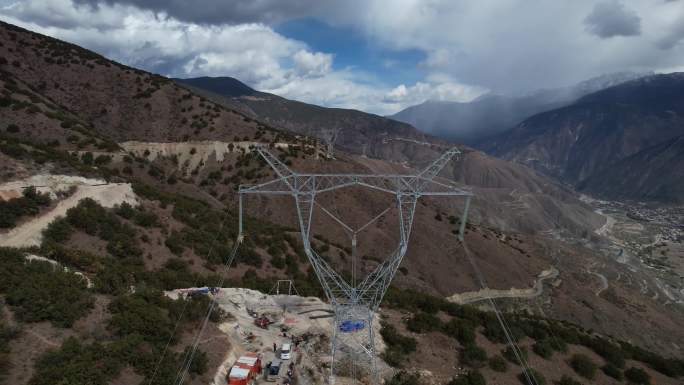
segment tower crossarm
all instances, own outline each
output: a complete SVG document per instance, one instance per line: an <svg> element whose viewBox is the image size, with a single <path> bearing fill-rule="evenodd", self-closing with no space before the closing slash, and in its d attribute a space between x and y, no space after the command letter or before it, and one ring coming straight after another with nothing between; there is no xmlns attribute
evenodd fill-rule
<svg viewBox="0 0 684 385"><path fill-rule="evenodd" d="M290 177L296 174L288 167L277 157L272 154L261 146L256 146L255 150L269 165L274 171L278 177L289 183L291 181L285 178Z"/></svg>
<svg viewBox="0 0 684 385"><path fill-rule="evenodd" d="M421 196L468 196L473 195L470 191L459 188L455 186L435 181L436 180L430 180L420 177L416 177L422 185L422 189L420 193Z"/></svg>
<svg viewBox="0 0 684 385"><path fill-rule="evenodd" d="M452 147L441 155L441 156L422 171L412 180L411 184L415 193L419 193L424 190L429 182L433 180L453 157L461 153L456 147Z"/></svg>

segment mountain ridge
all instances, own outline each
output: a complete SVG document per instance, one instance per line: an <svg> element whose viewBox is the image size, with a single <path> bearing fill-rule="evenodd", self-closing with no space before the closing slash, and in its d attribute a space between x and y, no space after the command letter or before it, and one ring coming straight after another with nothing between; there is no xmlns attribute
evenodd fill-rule
<svg viewBox="0 0 684 385"><path fill-rule="evenodd" d="M527 119L509 131L493 138L481 146L486 152L530 166L545 174L572 185L581 185L583 189L592 190L585 180L600 172L609 172L612 165L647 148L681 135L684 131L684 73L655 75L634 80L587 95L570 105L535 115ZM643 164L639 172L648 173ZM675 197L669 195L668 200L672 201Z"/></svg>
<svg viewBox="0 0 684 385"><path fill-rule="evenodd" d="M621 72L612 74L603 75L583 81L572 86L553 89L542 89L522 95L485 94L470 102L428 101L415 106L408 107L390 117L413 125L425 132L445 139L461 141L470 145L476 145L492 136L505 132L526 118L542 112L555 109L572 103L583 96L605 88L648 75L650 73Z"/></svg>

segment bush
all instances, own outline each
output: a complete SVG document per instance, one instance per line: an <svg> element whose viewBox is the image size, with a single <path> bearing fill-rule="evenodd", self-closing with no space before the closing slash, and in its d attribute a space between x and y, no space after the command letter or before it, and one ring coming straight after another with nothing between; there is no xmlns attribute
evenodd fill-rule
<svg viewBox="0 0 684 385"><path fill-rule="evenodd" d="M464 346L470 344L474 343L476 338L475 325L471 322L467 320L460 319L454 318L444 325L443 329L445 333L449 336L458 340L460 344Z"/></svg>
<svg viewBox="0 0 684 385"><path fill-rule="evenodd" d="M63 217L59 217L49 224L43 232L44 242L48 241L52 241L56 243L62 243L67 241L70 237L74 230L67 219Z"/></svg>
<svg viewBox="0 0 684 385"><path fill-rule="evenodd" d="M537 371L533 369L529 369L527 372L532 382L532 385L545 385L546 381L545 377ZM525 372L521 372L517 377L520 382L526 385L529 385L529 380L528 382L526 375L525 377Z"/></svg>
<svg viewBox="0 0 684 385"><path fill-rule="evenodd" d="M583 385L583 384L569 376L565 375L563 375L559 381L558 380L557 385Z"/></svg>
<svg viewBox="0 0 684 385"><path fill-rule="evenodd" d="M532 349L536 354L545 359L550 359L553 354L554 349L552 347L548 340L540 340L535 343L532 347Z"/></svg>
<svg viewBox="0 0 684 385"><path fill-rule="evenodd" d="M471 370L462 375L461 377L452 379L447 385L486 385L486 381L483 375L479 371L475 370Z"/></svg>
<svg viewBox="0 0 684 385"><path fill-rule="evenodd" d="M21 130L20 129L16 124L9 124L7 127L7 132L12 133L17 133Z"/></svg>
<svg viewBox="0 0 684 385"><path fill-rule="evenodd" d="M174 325L168 312L171 301L163 297L160 291L145 291L125 296L120 296L110 303L109 308L112 316L109 322L109 327L117 336L124 337L130 335L138 335L151 344L163 347L170 337L175 342Z"/></svg>
<svg viewBox="0 0 684 385"><path fill-rule="evenodd" d="M381 324L381 328L380 333L387 347L383 355L383 359L390 365L396 367L400 367L407 356L416 350L417 343L415 339L411 337L407 337L400 334L393 325L392 325L384 321Z"/></svg>
<svg viewBox="0 0 684 385"><path fill-rule="evenodd" d="M441 326L441 322L435 315L421 312L416 314L410 319L406 323L407 329L413 332L421 333L438 330Z"/></svg>
<svg viewBox="0 0 684 385"><path fill-rule="evenodd" d="M570 365L579 375L588 379L592 379L595 377L597 366L590 358L585 355L581 354L573 354L570 360Z"/></svg>
<svg viewBox="0 0 684 385"><path fill-rule="evenodd" d="M72 227L79 229L90 235L97 236L107 242L107 250L111 255L122 259L131 258L141 258L142 252L139 248L135 237L136 231L130 226L122 222L117 216L106 210L96 202L89 198L84 198L76 207L70 208L67 212L67 220Z"/></svg>
<svg viewBox="0 0 684 385"><path fill-rule="evenodd" d="M122 367L122 362L111 355L109 351L103 345L96 343L88 345L83 345L75 337L69 337L62 345L59 350L50 351L41 357L34 365L36 370L28 385L42 385L65 384L84 385L88 384L97 385L106 385L118 374Z"/></svg>
<svg viewBox="0 0 684 385"><path fill-rule="evenodd" d="M69 327L78 319L87 314L92 307L93 301L91 294L87 291L85 279L46 262L25 262L23 256L20 252L9 249L0 249L0 292L5 293L7 303L13 306L18 319L28 322L50 321L57 327Z"/></svg>
<svg viewBox="0 0 684 385"><path fill-rule="evenodd" d="M596 337L590 340L590 342L586 345L590 348L596 353L602 357L608 362L619 368L624 368L625 362L625 356L620 346L615 345L603 338Z"/></svg>
<svg viewBox="0 0 684 385"><path fill-rule="evenodd" d="M23 197L15 198L5 201L0 199L0 228L10 228L14 227L19 219L24 216L34 215L38 214L41 206L47 206L50 202L49 194L44 194L38 193L34 186L26 188L23 192Z"/></svg>
<svg viewBox="0 0 684 385"><path fill-rule="evenodd" d="M521 364L513 349L510 346L501 351L501 352L504 358L505 358L510 362L517 365L521 365ZM528 358L528 353L526 348L521 346L519 347L518 347L521 358L526 361Z"/></svg>
<svg viewBox="0 0 684 385"><path fill-rule="evenodd" d="M650 384L650 377L643 369L634 367L630 367L629 369L625 370L624 375L625 377L630 383L640 385L646 385Z"/></svg>
<svg viewBox="0 0 684 385"><path fill-rule="evenodd" d="M487 355L485 351L481 348L474 344L467 345L461 352L460 360L463 364L471 367L478 368L484 366L487 360Z"/></svg>
<svg viewBox="0 0 684 385"><path fill-rule="evenodd" d="M501 372L502 373L507 371L508 365L506 361L499 355L495 355L490 358L488 362L489 367L493 370L497 372Z"/></svg>
<svg viewBox="0 0 684 385"><path fill-rule="evenodd" d="M200 349L196 349L188 368L188 372L193 374L200 375L204 374L208 368L208 357L206 353ZM183 357L189 357L191 347L189 346L184 350Z"/></svg>
<svg viewBox="0 0 684 385"><path fill-rule="evenodd" d="M619 381L621 381L624 377L622 372L620 369L609 363L602 367L602 370L606 375L611 377Z"/></svg>

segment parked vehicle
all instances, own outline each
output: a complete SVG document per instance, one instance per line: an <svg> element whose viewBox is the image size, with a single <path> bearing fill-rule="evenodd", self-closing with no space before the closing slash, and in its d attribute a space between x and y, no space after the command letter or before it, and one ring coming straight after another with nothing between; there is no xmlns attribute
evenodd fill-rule
<svg viewBox="0 0 684 385"><path fill-rule="evenodd" d="M269 367L268 368L266 379L267 381L272 382L278 381L280 377L280 373L282 365L282 362L279 360L273 360L275 361L271 362Z"/></svg>
<svg viewBox="0 0 684 385"><path fill-rule="evenodd" d="M289 360L291 357L291 345L290 343L286 343L282 345L280 352L280 359L285 360Z"/></svg>
<svg viewBox="0 0 684 385"><path fill-rule="evenodd" d="M255 353L249 352L239 358L231 368L228 374L228 385L254 385L258 376L262 370L262 363L260 357Z"/></svg>
<svg viewBox="0 0 684 385"><path fill-rule="evenodd" d="M268 326L273 322L270 320L265 316L262 316L254 319L254 324L259 327L263 329L268 329Z"/></svg>

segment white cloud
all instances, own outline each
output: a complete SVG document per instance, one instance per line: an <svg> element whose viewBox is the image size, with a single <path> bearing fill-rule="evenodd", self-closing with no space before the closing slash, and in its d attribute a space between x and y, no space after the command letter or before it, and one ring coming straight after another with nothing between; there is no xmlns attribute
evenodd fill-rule
<svg viewBox="0 0 684 385"><path fill-rule="evenodd" d="M486 89L508 93L567 85L599 74L627 70L639 71L677 68L684 60L684 47L681 27L684 23L684 2L637 0L629 1L629 10L622 6L608 8L598 22L602 27L601 34L631 34L630 39L599 39L587 33L585 21L595 8L595 2L590 0L535 2L532 8L526 0L486 0L474 2L443 0L352 0L345 2L326 0L295 0L286 4L274 0L226 2L215 0L217 9L235 12L225 15L192 6L185 0L0 0L15 3L9 8L2 8L0 17L10 22L85 46L121 62L173 76L233 76L258 89L273 91L287 97L330 106L353 107L384 114L427 99L465 101ZM334 52L317 52L303 43L278 34L268 23L307 16L354 30L383 50L410 49L425 53L426 57L418 66L426 75L418 82L388 85L359 68L340 69L335 67ZM385 59L385 68L396 70L397 62ZM635 22L638 18L640 35L635 35Z"/></svg>
<svg viewBox="0 0 684 385"><path fill-rule="evenodd" d="M295 69L298 75L305 77L322 77L330 72L333 60L333 55L319 52L314 53L304 50L299 50L294 54L293 58Z"/></svg>
<svg viewBox="0 0 684 385"><path fill-rule="evenodd" d="M488 91L484 88L460 84L449 80L442 80L435 82L418 82L413 85L408 87L402 84L387 92L384 97L384 101L395 105L408 106L418 104L428 100L468 102ZM437 76L432 79L438 78Z"/></svg>
<svg viewBox="0 0 684 385"><path fill-rule="evenodd" d="M255 88L302 101L328 106L359 109L380 114L391 114L414 103L430 98L459 100L466 99L472 94L471 88L447 80L441 82L418 83L407 88L407 95L392 97L392 89L362 72L347 69L333 70L334 54L312 51L303 43L280 35L267 25L256 23L217 26L196 24L180 21L167 15L141 10L130 5L108 4L75 6L71 0L26 0L3 8L3 19L26 28L85 46L115 60L169 76L184 77L207 76L233 76Z"/></svg>

